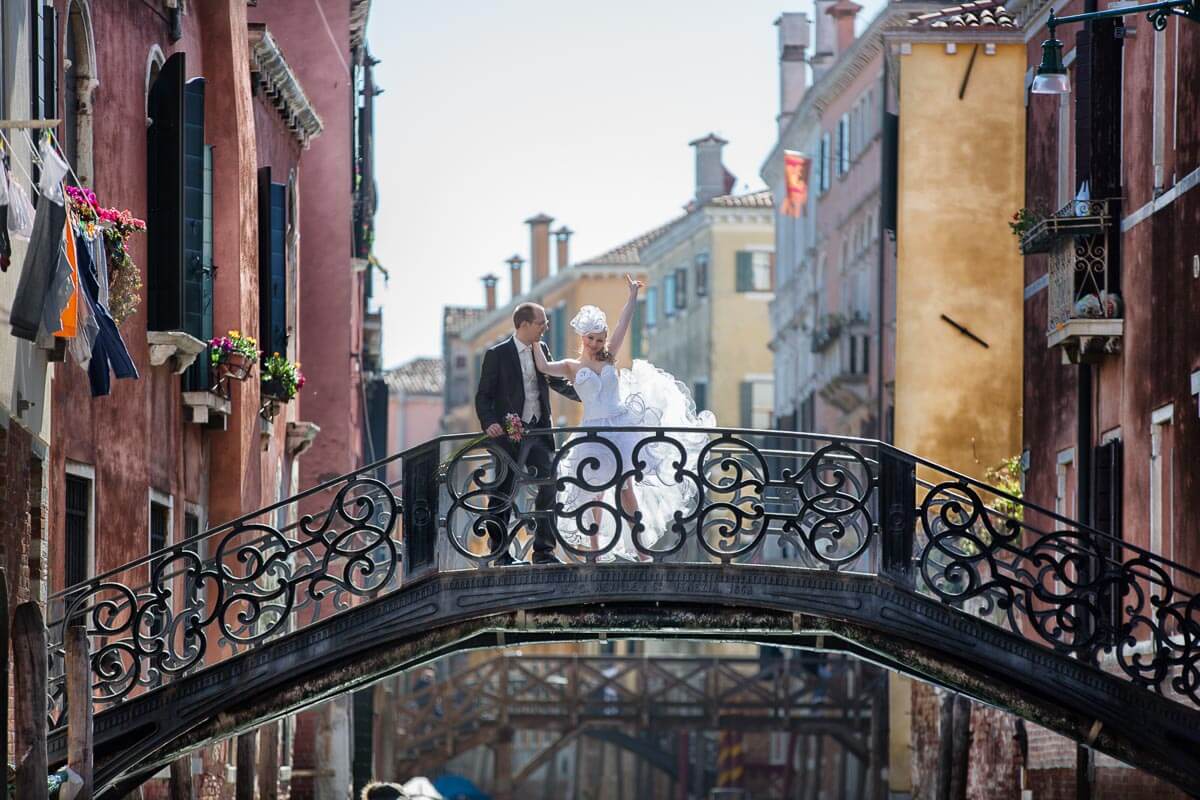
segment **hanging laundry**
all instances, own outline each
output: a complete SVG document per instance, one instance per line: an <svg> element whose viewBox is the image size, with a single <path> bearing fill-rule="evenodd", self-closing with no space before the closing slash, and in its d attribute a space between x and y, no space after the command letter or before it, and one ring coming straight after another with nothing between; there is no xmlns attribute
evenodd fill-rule
<svg viewBox="0 0 1200 800"><path fill-rule="evenodd" d="M61 290L63 286L52 282L58 275L63 233L66 221L66 209L62 206L48 202L39 204L10 316L11 331L14 336L36 342L43 321L48 295L52 289ZM54 316L55 330L59 324L59 315L68 298L64 297ZM15 198L19 184L14 182L10 184L10 200ZM68 268L67 292L71 291Z"/></svg>
<svg viewBox="0 0 1200 800"><path fill-rule="evenodd" d="M6 169L6 180L9 192L8 232L14 237L27 240L31 238L35 220L35 212L27 192L19 181L13 180L11 173Z"/></svg>
<svg viewBox="0 0 1200 800"><path fill-rule="evenodd" d="M61 271L65 268L71 289L66 303L60 311L58 327L53 336L70 339L77 335L80 309L79 279L75 241L75 228L73 216L68 209L66 225L64 227L63 239L59 267Z"/></svg>
<svg viewBox="0 0 1200 800"><path fill-rule="evenodd" d="M101 269L105 268L104 264L97 265L92 258L92 251L85 241L77 243L76 251L83 290L95 315L98 326L98 332L92 348L91 355L87 368L93 397L108 395L111 389L110 368L117 378L128 378L137 379L139 375L116 325L107 308L99 302L99 282L97 266Z"/></svg>
<svg viewBox="0 0 1200 800"><path fill-rule="evenodd" d="M63 205L65 201L63 190L63 182L70 168L68 163L57 151L51 141L50 136L46 135L42 139L38 149L41 168L38 183L39 194L44 198L59 205Z"/></svg>
<svg viewBox="0 0 1200 800"><path fill-rule="evenodd" d="M92 351L99 327L95 310L85 292L79 290L80 284L77 277L76 303L77 307L77 335L69 340L68 349L74 361L86 370ZM90 243L86 236L77 232L77 219L74 214L69 212L67 225L66 250L68 261L75 266L75 275L79 276L78 267L77 248L90 249ZM103 234L97 230L96 235L99 239Z"/></svg>

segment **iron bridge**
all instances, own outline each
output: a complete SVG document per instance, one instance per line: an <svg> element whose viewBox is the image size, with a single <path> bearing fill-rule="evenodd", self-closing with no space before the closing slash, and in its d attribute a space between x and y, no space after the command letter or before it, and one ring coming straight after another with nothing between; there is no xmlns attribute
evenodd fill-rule
<svg viewBox="0 0 1200 800"><path fill-rule="evenodd" d="M51 764L66 761L64 635L67 625L86 625L92 647L97 793L116 798L183 753L452 651L514 643L642 636L729 640L844 652L1003 708L1200 794L1200 573L878 441L782 431L706 429L695 453L696 430L575 428L558 431L550 475L524 467L530 436L519 449L467 436L444 436L303 492L62 591L51 599ZM646 477L647 462L665 460L686 492L666 530L653 530L615 500L615 487ZM526 556L538 525L552 534L564 564L496 566L503 553ZM627 464L603 433L635 429L643 435ZM558 500L550 510L534 509L533 493L551 485ZM572 458L582 446L612 453L606 471L592 458Z"/></svg>

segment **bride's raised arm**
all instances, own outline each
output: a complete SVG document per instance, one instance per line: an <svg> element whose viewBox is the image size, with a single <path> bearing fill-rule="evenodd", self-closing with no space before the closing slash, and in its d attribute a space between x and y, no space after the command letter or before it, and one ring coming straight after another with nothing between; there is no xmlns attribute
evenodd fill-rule
<svg viewBox="0 0 1200 800"><path fill-rule="evenodd" d="M638 294L644 283L626 274L629 290L629 294L620 317L608 343L608 349L615 355L621 347L634 313L637 301Z"/></svg>
<svg viewBox="0 0 1200 800"><path fill-rule="evenodd" d="M549 361L546 355L547 349L545 344L539 340L532 350L537 370L545 374L562 378L573 379L575 371L580 363L574 359L563 359L555 361Z"/></svg>

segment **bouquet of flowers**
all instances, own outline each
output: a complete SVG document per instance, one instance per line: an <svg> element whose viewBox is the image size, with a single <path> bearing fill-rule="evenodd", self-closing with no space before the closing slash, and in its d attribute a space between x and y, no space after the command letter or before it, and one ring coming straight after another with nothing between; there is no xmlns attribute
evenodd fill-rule
<svg viewBox="0 0 1200 800"><path fill-rule="evenodd" d="M109 310L115 322L119 325L137 310L142 284L139 271L129 252L128 239L133 233L146 231L146 223L132 215L130 211L101 207L95 195L90 189L68 185L66 189L67 199L72 212L78 220L81 231L87 238L94 239L99 228L104 234L109 274Z"/></svg>
<svg viewBox="0 0 1200 800"><path fill-rule="evenodd" d="M253 337L243 336L236 330L230 330L226 336L214 337L209 343L211 363L214 367L230 360L235 356L240 356L252 362L257 359L260 353L256 341Z"/></svg>
<svg viewBox="0 0 1200 800"><path fill-rule="evenodd" d="M447 477L450 466L459 456L491 438L486 432L466 442L451 457L439 465L436 472L436 478L440 481ZM522 440L525 434L524 422L518 414L510 413L505 416L503 423L504 433L511 442L518 443Z"/></svg>
<svg viewBox="0 0 1200 800"><path fill-rule="evenodd" d="M300 370L300 363L290 361L276 352L265 360L262 376L262 393L271 397L284 401L290 401L305 384L306 378Z"/></svg>

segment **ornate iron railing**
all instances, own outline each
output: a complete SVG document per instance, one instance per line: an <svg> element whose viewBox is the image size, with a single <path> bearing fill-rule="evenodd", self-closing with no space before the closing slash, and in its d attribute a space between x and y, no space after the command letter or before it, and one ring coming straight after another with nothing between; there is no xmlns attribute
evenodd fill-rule
<svg viewBox="0 0 1200 800"><path fill-rule="evenodd" d="M450 570L491 568L502 555L527 556L539 525L567 562L767 564L784 568L874 574L1166 696L1200 705L1200 573L877 441L779 431L580 428L555 432L553 457L540 474L529 465L539 437L529 435L520 445L445 436L177 544L55 595L52 634L51 718L54 725L63 720L62 644L66 624L82 621L93 638L94 694L100 709L398 587L405 577ZM639 508L625 507L616 497L616 487L638 482ZM661 522L650 523L655 496L676 498ZM540 509L533 499L540 488L554 500ZM382 476L403 472L396 482Z"/></svg>

